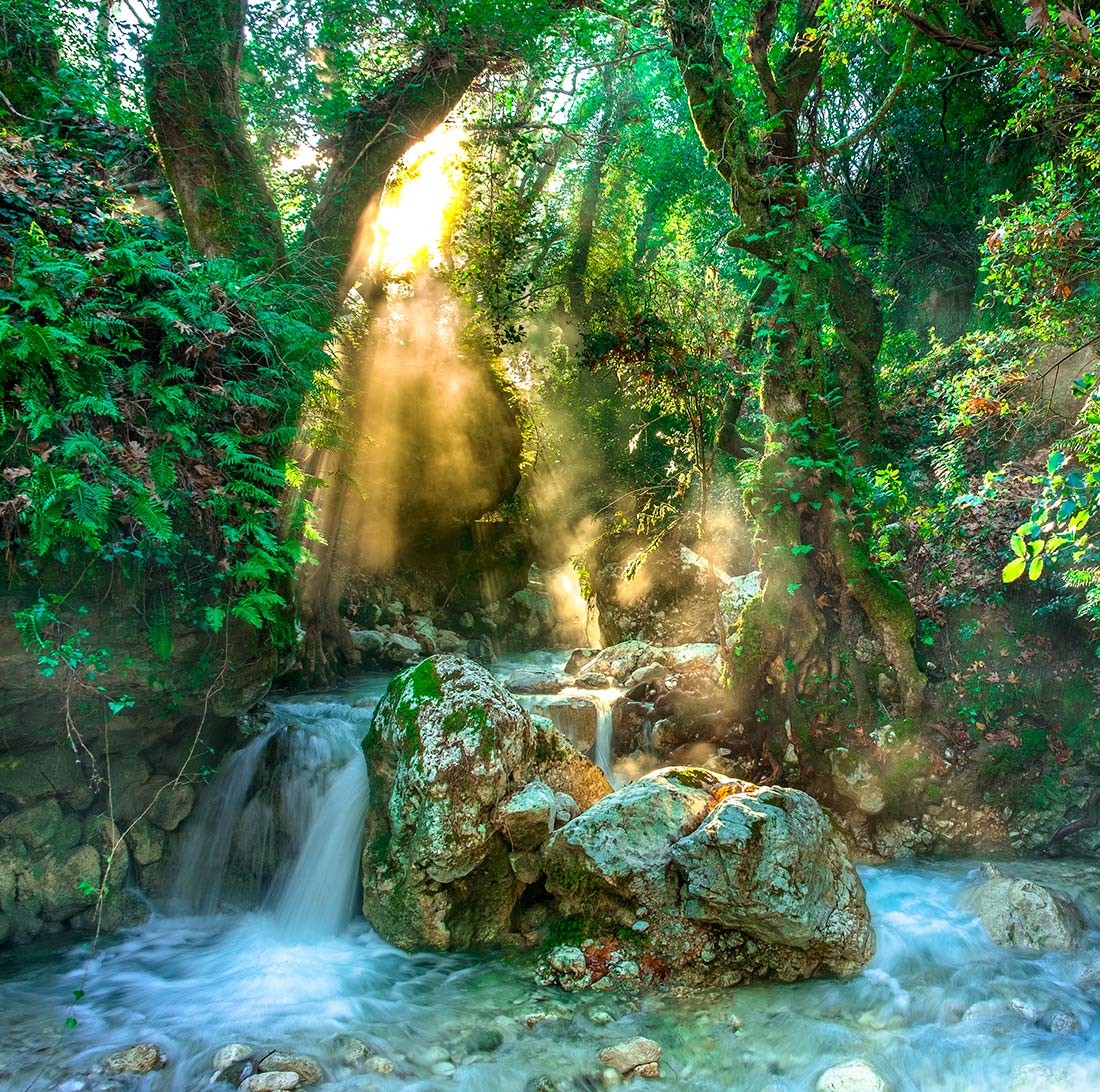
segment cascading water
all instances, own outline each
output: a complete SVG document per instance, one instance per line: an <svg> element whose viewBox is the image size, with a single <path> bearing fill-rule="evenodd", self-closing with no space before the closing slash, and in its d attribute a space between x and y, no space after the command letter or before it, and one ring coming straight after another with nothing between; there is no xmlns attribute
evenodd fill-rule
<svg viewBox="0 0 1100 1092"><path fill-rule="evenodd" d="M158 1041L171 1062L139 1086L146 1092L191 1092L209 1085L212 1050L232 1040L248 1043L258 1054L271 1049L303 1051L321 1062L331 1092L513 1092L544 1073L560 1088L585 1087L584 1075L598 1075L601 1049L641 1034L661 1043L666 1075L659 1087L677 1092L813 1092L823 1070L854 1058L871 1062L892 1092L1087 1092L1100 1087L1100 997L1095 951L1100 867L1071 861L1014 866L1014 872L1063 888L1084 908L1091 930L1082 950L1039 954L995 947L959 897L977 878L968 864L881 866L862 870L878 935L878 952L868 970L852 980L760 985L684 999L657 993L639 1001L616 993L564 994L537 988L516 961L397 952L360 924L328 938L292 935L269 913L157 919L107 944L90 958L77 946L51 962L5 967L0 1000L0 1088L23 1089L32 1081L67 1092L93 1092L109 1086L91 1074L103 1054L139 1041ZM346 1052L347 1036L355 1036L396 1066L392 1075L364 1078ZM77 988L86 994L71 1010L65 1006ZM63 1028L70 1010L78 1026Z"/></svg>
<svg viewBox="0 0 1100 1092"><path fill-rule="evenodd" d="M529 711L547 715L571 740L579 749L588 753L593 761L604 773L612 784L616 784L613 772L613 745L614 707L623 697L622 691L614 687L599 689L566 687L557 694L515 694L519 703ZM535 668L558 674L563 673L570 652L558 650L524 653L497 660L490 669L502 681L518 669ZM573 730L574 718L567 705L571 699L583 701L594 708L596 717L594 734L586 738L578 738L578 732Z"/></svg>
<svg viewBox="0 0 1100 1092"><path fill-rule="evenodd" d="M571 687L562 691L563 696L583 698L594 706L596 713L596 732L592 760L614 785L613 764L613 723L614 705L623 697L622 692L616 688L593 690Z"/></svg>
<svg viewBox="0 0 1100 1092"><path fill-rule="evenodd" d="M179 913L210 914L224 908L243 909L262 904L274 909L285 928L313 933L335 933L349 922L355 898L358 854L368 792L366 766L359 746L386 680L381 678L349 700L299 700L273 704L271 721L251 740L228 758L214 791L205 794L185 841L170 906Z"/></svg>
<svg viewBox="0 0 1100 1092"><path fill-rule="evenodd" d="M176 874L170 904L178 910L203 915L217 912L221 903L222 889L234 844L233 837L257 776L261 761L274 733L270 726L227 758L219 777L217 790L202 795L182 850L180 864Z"/></svg>
<svg viewBox="0 0 1100 1092"><path fill-rule="evenodd" d="M366 763L361 753L353 756L334 778L318 808L311 830L288 877L273 902L276 919L289 935L334 935L347 925L352 916L357 888L358 856L369 792Z"/></svg>

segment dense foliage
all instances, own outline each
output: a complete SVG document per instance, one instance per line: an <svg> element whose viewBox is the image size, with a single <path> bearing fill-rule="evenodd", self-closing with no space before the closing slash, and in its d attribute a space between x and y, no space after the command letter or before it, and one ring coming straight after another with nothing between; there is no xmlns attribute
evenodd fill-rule
<svg viewBox="0 0 1100 1092"><path fill-rule="evenodd" d="M289 589L300 554L307 510L299 490L304 480L289 456L306 393L330 362L323 348L328 337L296 290L278 277L250 274L226 259L195 261L185 253L177 227L142 215L103 165L133 153L133 139L120 131L73 118L63 140L39 141L9 133L0 149L0 334L5 350L0 368L0 429L4 446L0 537L27 584L53 562L77 572L91 564L118 566L131 577L152 571L170 590L149 630L157 649L168 656L174 620L216 632L230 615L248 624L287 626ZM50 593L21 617L41 647L67 596ZM82 602L79 584L70 598Z"/></svg>
<svg viewBox="0 0 1100 1092"><path fill-rule="evenodd" d="M214 631L230 617L262 627L289 621L295 573L309 669L322 674L354 658L340 613L342 582L357 563L355 529L377 513L357 452L380 442L354 425L384 350L386 301L445 300L460 357L523 389L524 455L482 515L567 547L584 570L595 543L627 539L635 564L666 537L721 555L719 524L742 528L765 586L729 634L728 673L743 721L809 730L827 719L852 732L923 712L968 736L1026 697L997 678L977 699L968 628L985 608L1023 616L1037 640L1050 619L1100 622L1100 560L1092 535L1100 485L1100 411L1095 378L1099 27L1094 10L1033 0L1024 11L998 0L932 6L859 0L781 3L408 4L160 2L148 22L124 8L24 0L4 6L2 193L3 538L24 575L77 558L172 574L171 618ZM396 275L376 253L376 210L417 173L402 156L449 116L463 149L434 264L422 255ZM309 469L324 476L320 578L300 580L308 478L289 457L318 404L345 417L329 454L309 451ZM883 656L869 673L855 655L870 640ZM924 706L926 679L946 690Z"/></svg>

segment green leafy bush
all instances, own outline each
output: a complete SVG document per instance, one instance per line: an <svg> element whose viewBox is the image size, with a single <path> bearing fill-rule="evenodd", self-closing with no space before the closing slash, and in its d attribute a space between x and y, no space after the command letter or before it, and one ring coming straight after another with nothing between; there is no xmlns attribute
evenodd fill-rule
<svg viewBox="0 0 1100 1092"><path fill-rule="evenodd" d="M319 373L328 368L327 335L290 284L274 275L249 275L228 260L196 260L164 224L139 215L113 187L91 153L8 135L0 147L0 433L4 452L0 494L0 538L29 575L46 561L78 566L86 560L163 567L175 577L174 613L217 631L230 615L257 627L286 618L285 589L298 561L308 513L303 502L287 505L304 479L289 455L303 401Z"/></svg>

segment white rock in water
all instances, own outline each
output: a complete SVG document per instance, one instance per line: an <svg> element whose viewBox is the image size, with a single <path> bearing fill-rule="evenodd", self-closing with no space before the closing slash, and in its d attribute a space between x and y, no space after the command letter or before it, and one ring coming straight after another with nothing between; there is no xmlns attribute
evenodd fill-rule
<svg viewBox="0 0 1100 1092"><path fill-rule="evenodd" d="M278 1051L272 1051L260 1060L257 1067L260 1072L297 1073L303 1086L314 1084L322 1079L323 1071L317 1062L310 1058L300 1054Z"/></svg>
<svg viewBox="0 0 1100 1092"><path fill-rule="evenodd" d="M215 1051L211 1061L211 1069L220 1072L235 1064L246 1061L252 1056L253 1051L250 1046L240 1043L229 1043Z"/></svg>
<svg viewBox="0 0 1100 1092"><path fill-rule="evenodd" d="M563 945L554 949L549 953L548 960L551 967L558 972L572 976L580 977L587 973L587 965L584 953L579 947Z"/></svg>
<svg viewBox="0 0 1100 1092"><path fill-rule="evenodd" d="M1081 1024L1073 1013L1059 1009L1050 1015L1050 1031L1056 1034L1077 1035L1081 1030Z"/></svg>
<svg viewBox="0 0 1100 1092"><path fill-rule="evenodd" d="M600 1058L604 1065L609 1067L624 1075L628 1074L642 1066L658 1062L661 1056L661 1046L654 1041L643 1037L636 1037L601 1052Z"/></svg>
<svg viewBox="0 0 1100 1092"><path fill-rule="evenodd" d="M1073 902L1057 892L1028 880L1005 877L991 867L983 870L990 878L963 897L965 905L976 912L992 940L999 945L1038 950L1072 949L1080 946L1083 934L1083 921L1079 910Z"/></svg>
<svg viewBox="0 0 1100 1092"><path fill-rule="evenodd" d="M510 674L504 681L505 688L514 693L533 694L558 694L569 682L564 675L551 671L532 668L523 668Z"/></svg>
<svg viewBox="0 0 1100 1092"><path fill-rule="evenodd" d="M816 1092L888 1092L888 1086L873 1068L864 1061L856 1060L834 1066L825 1071L817 1081Z"/></svg>
<svg viewBox="0 0 1100 1092"><path fill-rule="evenodd" d="M156 1043L140 1043L123 1050L118 1051L105 1058L101 1064L105 1071L112 1074L143 1074L164 1068L167 1063L167 1056Z"/></svg>
<svg viewBox="0 0 1100 1092"><path fill-rule="evenodd" d="M366 1059L363 1064L363 1069L368 1072L384 1075L391 1074L394 1070L394 1063L385 1057L375 1056Z"/></svg>
<svg viewBox="0 0 1100 1092"><path fill-rule="evenodd" d="M238 1086L239 1092L292 1092L299 1086L300 1078L296 1072L277 1072L256 1073L248 1077Z"/></svg>

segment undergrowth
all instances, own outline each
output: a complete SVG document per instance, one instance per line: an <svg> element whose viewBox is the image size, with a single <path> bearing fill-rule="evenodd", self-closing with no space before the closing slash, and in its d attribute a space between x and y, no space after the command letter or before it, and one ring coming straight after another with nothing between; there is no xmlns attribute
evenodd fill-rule
<svg viewBox="0 0 1100 1092"><path fill-rule="evenodd" d="M230 616L250 625L289 632L287 591L308 530L308 507L302 498L305 477L289 456L304 400L329 363L322 316L311 311L308 294L274 274L247 274L231 260L199 260L182 246L182 235L169 220L143 216L98 161L96 140L81 132L80 151L61 141L32 140L7 131L0 138L0 544L28 584L51 563L73 573L107 562L138 574L157 568L173 590L150 633L169 653L172 622L218 632ZM26 639L44 646L42 635L56 618L59 596L44 595L17 619Z"/></svg>

